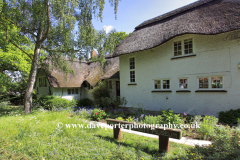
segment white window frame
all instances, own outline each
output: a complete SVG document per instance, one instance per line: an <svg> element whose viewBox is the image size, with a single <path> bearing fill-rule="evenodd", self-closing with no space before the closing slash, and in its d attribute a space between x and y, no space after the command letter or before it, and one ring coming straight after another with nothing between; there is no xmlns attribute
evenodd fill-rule
<svg viewBox="0 0 240 160"><path fill-rule="evenodd" d="M136 83L136 58L135 57L130 57L129 59L129 82L132 83ZM130 61L132 58L133 58L134 58L134 69L131 69L130 66L131 68ZM131 81L131 72L134 71L134 82Z"/></svg>
<svg viewBox="0 0 240 160"><path fill-rule="evenodd" d="M200 90L223 90L225 85L224 84L224 76L222 75L214 75L210 76L201 76L197 77L197 86L198 84L197 89ZM222 79L221 78L222 88L212 88L212 78L214 78L215 77L221 77ZM208 78L208 88L199 88L199 78Z"/></svg>
<svg viewBox="0 0 240 160"><path fill-rule="evenodd" d="M178 90L189 90L189 78L187 77L181 77L179 78L178 79L178 84L177 82L178 86ZM184 79L182 80L187 79L187 88L180 88L180 80Z"/></svg>
<svg viewBox="0 0 240 160"><path fill-rule="evenodd" d="M153 79L153 90L171 90L171 79L167 78L169 79ZM163 87L163 81L165 80L169 80L169 88L165 89ZM160 81L160 89L156 89L155 86L155 81Z"/></svg>
<svg viewBox="0 0 240 160"><path fill-rule="evenodd" d="M173 57L178 57L186 56L194 54L194 46L195 42L194 44L194 39L191 37L186 38L188 37L184 38L181 38L183 39L173 41L173 53ZM192 53L185 54L185 46L184 42L185 40L189 40L190 38L192 41ZM176 42L181 42L181 52L182 54L181 55L177 55L175 56L175 52L174 54L175 50L175 46L174 45Z"/></svg>

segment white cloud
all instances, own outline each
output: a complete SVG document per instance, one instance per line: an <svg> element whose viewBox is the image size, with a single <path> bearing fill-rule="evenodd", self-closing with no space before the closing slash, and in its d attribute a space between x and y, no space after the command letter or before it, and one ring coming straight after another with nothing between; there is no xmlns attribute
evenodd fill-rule
<svg viewBox="0 0 240 160"><path fill-rule="evenodd" d="M107 25L109 26L104 25L103 28L107 34L114 28L112 25Z"/></svg>

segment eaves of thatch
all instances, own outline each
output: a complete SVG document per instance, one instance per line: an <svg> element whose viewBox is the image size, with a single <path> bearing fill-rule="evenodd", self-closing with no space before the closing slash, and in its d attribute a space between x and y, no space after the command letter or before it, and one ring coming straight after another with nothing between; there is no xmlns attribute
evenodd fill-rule
<svg viewBox="0 0 240 160"><path fill-rule="evenodd" d="M154 48L160 45L177 36L185 34L199 34L212 35L226 32L238 29L240 29L240 0L201 0L196 2L162 15L146 21L136 27L134 32L124 39L117 47L112 56L117 56L149 49Z"/></svg>
<svg viewBox="0 0 240 160"><path fill-rule="evenodd" d="M68 62L69 64L69 68L70 68L74 69L75 75L68 73L67 75L62 71L57 70L59 69L51 69L49 74L47 74L47 76L49 83L51 87L59 87L63 88L76 87L81 87L82 83L86 81L92 86L95 86L99 80L102 80L107 79L111 77L119 72L119 58L117 57L113 57L115 58L110 58L106 59L107 63L106 67L101 67L99 62L81 62L81 64L78 60L74 60L72 64L69 60Z"/></svg>

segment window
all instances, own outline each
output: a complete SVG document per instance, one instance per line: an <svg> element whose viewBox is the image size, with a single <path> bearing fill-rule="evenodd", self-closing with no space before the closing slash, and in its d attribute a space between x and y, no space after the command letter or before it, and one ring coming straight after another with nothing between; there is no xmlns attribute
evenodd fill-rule
<svg viewBox="0 0 240 160"><path fill-rule="evenodd" d="M109 83L109 89L112 89L112 81L109 81L108 85Z"/></svg>
<svg viewBox="0 0 240 160"><path fill-rule="evenodd" d="M78 94L78 89L75 89L75 94Z"/></svg>
<svg viewBox="0 0 240 160"><path fill-rule="evenodd" d="M188 82L187 84L188 80L186 79L179 79L179 89L187 89L188 87Z"/></svg>
<svg viewBox="0 0 240 160"><path fill-rule="evenodd" d="M71 95L71 89L68 89L68 95Z"/></svg>
<svg viewBox="0 0 240 160"><path fill-rule="evenodd" d="M154 83L154 84L155 87L153 88L157 89L161 89L161 80L155 80Z"/></svg>
<svg viewBox="0 0 240 160"><path fill-rule="evenodd" d="M77 88L75 89L68 89L68 95L78 94L78 89Z"/></svg>
<svg viewBox="0 0 240 160"><path fill-rule="evenodd" d="M129 59L130 65L129 63L130 67L130 82L135 82L135 58L131 58Z"/></svg>
<svg viewBox="0 0 240 160"><path fill-rule="evenodd" d="M154 89L158 90L163 89L161 90L170 89L170 80L154 80Z"/></svg>
<svg viewBox="0 0 240 160"><path fill-rule="evenodd" d="M88 85L88 90L94 89L93 88L88 82L87 87Z"/></svg>
<svg viewBox="0 0 240 160"><path fill-rule="evenodd" d="M41 77L43 78L39 78L39 87L47 87L47 78L45 77Z"/></svg>
<svg viewBox="0 0 240 160"><path fill-rule="evenodd" d="M174 56L181 56L186 55L193 54L193 40L191 39L187 39L183 41L180 41L174 42Z"/></svg>
<svg viewBox="0 0 240 160"><path fill-rule="evenodd" d="M223 88L223 84L222 77L220 76L215 76L211 77L204 77L198 78L199 85L199 89L221 89Z"/></svg>

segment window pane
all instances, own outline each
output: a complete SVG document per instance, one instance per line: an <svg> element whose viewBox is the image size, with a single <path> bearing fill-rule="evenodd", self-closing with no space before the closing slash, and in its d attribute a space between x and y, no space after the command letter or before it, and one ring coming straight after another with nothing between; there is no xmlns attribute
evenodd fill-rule
<svg viewBox="0 0 240 160"><path fill-rule="evenodd" d="M174 56L177 56L182 55L182 50L181 41L177 41L179 42L174 42Z"/></svg>
<svg viewBox="0 0 240 160"><path fill-rule="evenodd" d="M135 69L135 62L134 58L131 58L129 59L130 63L130 69Z"/></svg>
<svg viewBox="0 0 240 160"><path fill-rule="evenodd" d="M74 89L72 89L72 94L74 94Z"/></svg>
<svg viewBox="0 0 240 160"><path fill-rule="evenodd" d="M170 89L170 80L163 80L163 89Z"/></svg>
<svg viewBox="0 0 240 160"><path fill-rule="evenodd" d="M109 81L109 89L112 89L112 81Z"/></svg>
<svg viewBox="0 0 240 160"><path fill-rule="evenodd" d="M199 78L199 88L208 88L208 78Z"/></svg>
<svg viewBox="0 0 240 160"><path fill-rule="evenodd" d="M187 89L187 79L179 79L179 88L182 89Z"/></svg>
<svg viewBox="0 0 240 160"><path fill-rule="evenodd" d="M212 84L212 88L222 88L223 86L222 81L222 77L211 77Z"/></svg>
<svg viewBox="0 0 240 160"><path fill-rule="evenodd" d="M192 39L186 39L188 40L184 40L184 53L186 54L193 53Z"/></svg>
<svg viewBox="0 0 240 160"><path fill-rule="evenodd" d="M68 95L71 95L71 89L68 89Z"/></svg>
<svg viewBox="0 0 240 160"><path fill-rule="evenodd" d="M75 94L78 94L78 89L75 89Z"/></svg>

